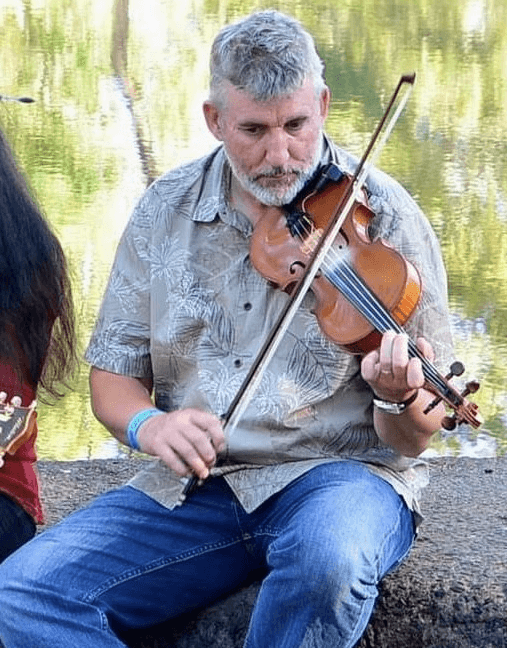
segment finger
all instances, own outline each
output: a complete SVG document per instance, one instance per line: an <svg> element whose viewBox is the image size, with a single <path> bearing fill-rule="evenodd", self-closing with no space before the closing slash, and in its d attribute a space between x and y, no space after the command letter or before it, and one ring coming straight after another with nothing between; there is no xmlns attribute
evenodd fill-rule
<svg viewBox="0 0 507 648"><path fill-rule="evenodd" d="M213 415L203 411L190 409L176 411L151 418L140 427L138 438L142 450L160 458L171 468L180 475L187 475L191 472L204 480L209 474L209 467L216 463L217 451L216 446L220 448L225 445L223 431L220 421Z"/></svg>
<svg viewBox="0 0 507 648"><path fill-rule="evenodd" d="M190 444L197 455L205 464L207 466L211 466L215 464L217 455L211 435L207 432L198 428L191 428L186 430L184 434L186 440Z"/></svg>
<svg viewBox="0 0 507 648"><path fill-rule="evenodd" d="M363 379L368 382L375 380L378 376L379 372L379 352L375 349L366 355L363 359L361 363L361 374Z"/></svg>
<svg viewBox="0 0 507 648"><path fill-rule="evenodd" d="M394 331L386 331L382 337L379 353L379 370L381 375L392 374L392 351L395 335Z"/></svg>
<svg viewBox="0 0 507 648"><path fill-rule="evenodd" d="M166 445L160 452L158 456L164 463L181 477L188 476L192 474L192 470L180 456L170 447Z"/></svg>
<svg viewBox="0 0 507 648"><path fill-rule="evenodd" d="M397 335L393 338L391 350L392 358L391 357L392 367L392 372L394 377L399 379L405 377L409 361L408 342L408 336L403 333Z"/></svg>
<svg viewBox="0 0 507 648"><path fill-rule="evenodd" d="M417 389L423 387L425 380L421 360L418 358L412 358L409 363L407 369L407 378L406 378L408 387L412 389Z"/></svg>
<svg viewBox="0 0 507 648"><path fill-rule="evenodd" d="M221 421L214 415L208 412L197 410L191 410L190 415L190 420L191 424L197 427L204 432L208 441L216 452L220 452L224 450L225 446L225 437Z"/></svg>
<svg viewBox="0 0 507 648"><path fill-rule="evenodd" d="M431 344L423 337L419 337L417 340L417 347L424 357L433 362L435 358L435 353L433 348Z"/></svg>
<svg viewBox="0 0 507 648"><path fill-rule="evenodd" d="M173 440L169 448L177 457L181 463L185 466L185 470L184 474L192 473L202 479L206 479L209 474L209 468L206 461L199 452L194 445L183 436L179 436ZM171 456L169 452L167 456Z"/></svg>
<svg viewBox="0 0 507 648"><path fill-rule="evenodd" d="M215 464L217 456L217 452L214 445L214 438L217 438L217 444L220 445L220 439L224 439L220 423L217 418L210 414L196 410L184 410L179 417L178 434L171 437L171 446L189 467L201 478L206 478L209 467Z"/></svg>

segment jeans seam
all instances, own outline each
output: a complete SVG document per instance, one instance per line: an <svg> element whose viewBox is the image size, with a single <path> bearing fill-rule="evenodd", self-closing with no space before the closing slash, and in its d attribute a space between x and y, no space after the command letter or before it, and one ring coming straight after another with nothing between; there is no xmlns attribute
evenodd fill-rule
<svg viewBox="0 0 507 648"><path fill-rule="evenodd" d="M393 525L389 532L385 534L385 536L381 546L379 549L377 558L375 562L376 581L377 587L381 580L380 571L381 556L383 556L386 544L389 540L401 526L401 513L406 505L400 496L397 520L397 524ZM363 620L363 607L362 605L360 614L357 615L356 623L350 635L350 636L354 636ZM395 568L397 564L399 564L407 554L413 543L413 538L406 552L404 552L403 557L394 562L391 568L385 572L382 578L386 576L388 572Z"/></svg>
<svg viewBox="0 0 507 648"><path fill-rule="evenodd" d="M401 497L398 510L398 515L397 524L386 534L378 555L376 568L377 574L377 579L380 580L379 569L380 560L383 555L386 544L390 538L394 535L397 530L401 528L402 512L407 508L405 503ZM389 569L385 571L384 576L390 571L394 569L403 561L410 551L414 542L414 534L412 531L412 540L410 541L406 550L392 565Z"/></svg>
<svg viewBox="0 0 507 648"><path fill-rule="evenodd" d="M144 575L163 569L169 565L179 563L200 556L210 553L220 548L229 547L242 542L241 537L233 541L229 541L217 542L210 545L206 545L198 550L192 550L171 558L162 560L129 570L119 575L109 579L83 596L81 600L85 603L91 603L101 596L101 595L117 586Z"/></svg>
<svg viewBox="0 0 507 648"><path fill-rule="evenodd" d="M246 522L245 524L241 518L240 512L244 511L241 504L234 502L234 510L237 524L243 540L244 542L246 534L247 536L256 542L261 538L268 536L273 538L277 538L280 532L280 528L267 523L260 526L261 527L252 529L251 519L253 515L249 514L246 514ZM255 522L252 526L256 527Z"/></svg>

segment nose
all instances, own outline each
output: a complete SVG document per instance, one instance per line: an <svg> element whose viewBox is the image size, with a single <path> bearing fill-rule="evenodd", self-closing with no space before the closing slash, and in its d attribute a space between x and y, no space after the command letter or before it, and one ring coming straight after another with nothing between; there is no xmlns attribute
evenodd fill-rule
<svg viewBox="0 0 507 648"><path fill-rule="evenodd" d="M266 163L273 167L282 167L286 164L290 157L289 147L290 137L282 127L271 130L266 139L265 157Z"/></svg>

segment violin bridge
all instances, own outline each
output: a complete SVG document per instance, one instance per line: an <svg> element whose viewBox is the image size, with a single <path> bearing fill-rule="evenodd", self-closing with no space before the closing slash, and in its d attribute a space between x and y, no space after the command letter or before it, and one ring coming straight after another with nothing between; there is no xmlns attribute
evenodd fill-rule
<svg viewBox="0 0 507 648"><path fill-rule="evenodd" d="M312 231L310 233L305 239L301 247L301 252L307 256L310 256L315 249L323 233L323 228L316 228L312 227Z"/></svg>

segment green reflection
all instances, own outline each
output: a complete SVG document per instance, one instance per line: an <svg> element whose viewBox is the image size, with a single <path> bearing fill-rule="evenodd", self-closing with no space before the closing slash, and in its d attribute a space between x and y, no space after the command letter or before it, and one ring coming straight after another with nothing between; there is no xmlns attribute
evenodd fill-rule
<svg viewBox="0 0 507 648"><path fill-rule="evenodd" d="M502 451L507 441L505 372L507 349L504 335L507 313L507 136L507 30L507 3L503 0L369 0L293 2L199 0L26 0L21 3L5 0L0 7L0 94L34 96L36 104L0 103L0 117L40 199L64 245L72 266L83 350L92 327L118 239L134 203L148 181L167 168L204 153L216 144L205 128L200 106L207 92L209 47L217 30L227 22L255 9L273 7L296 15L316 37L334 99L327 130L338 143L360 156L401 73L417 71L417 81L412 97L381 158L379 165L399 179L414 195L430 219L440 239L449 276L449 293L456 329L457 356L467 365L467 376L480 378L481 388L476 398L485 421L484 430L495 436ZM40 407L40 455L71 459L98 455L109 437L93 419L88 402L87 369L84 365L72 392L54 408ZM435 441L436 448L457 448L456 442Z"/></svg>

